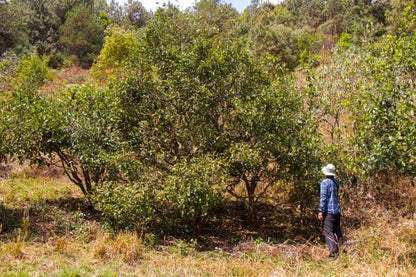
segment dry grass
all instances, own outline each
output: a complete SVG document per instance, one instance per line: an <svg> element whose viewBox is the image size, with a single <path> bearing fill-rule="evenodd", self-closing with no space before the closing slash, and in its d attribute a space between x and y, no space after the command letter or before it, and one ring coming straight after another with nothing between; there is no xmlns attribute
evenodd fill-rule
<svg viewBox="0 0 416 277"><path fill-rule="evenodd" d="M89 253L95 259L106 262L107 261L117 260L129 264L135 264L140 262L143 257L143 250L142 239L135 233L118 233L114 239L111 239L108 235L104 235L95 241L90 244L91 245Z"/></svg>
<svg viewBox="0 0 416 277"><path fill-rule="evenodd" d="M150 234L140 235L128 232L112 233L101 224L93 213L89 213L78 192L74 186L58 178L31 170L22 168L0 181L0 223L3 225L0 232L0 276L416 276L416 220L410 213L416 189L409 188L405 190L406 197L391 191L385 192L383 197L402 198L398 209L387 209L372 202L368 203L353 197L345 198L347 208L343 223L348 253L341 255L337 260L328 260L326 246L315 237L303 242L289 240L279 244L268 243L261 240L246 239L227 248L217 248L206 251L201 251L198 243L174 239L159 245L149 245L148 241L155 241ZM395 180L398 184L407 185L403 180ZM398 191L403 192L404 188L397 184Z"/></svg>
<svg viewBox="0 0 416 277"><path fill-rule="evenodd" d="M341 255L337 260L327 260L327 251L324 246L316 243L300 245L281 244L277 245L249 242L238 244L230 253L221 250L202 252L197 251L190 246L187 251L183 251L184 245L160 246L156 249L144 247L137 234L123 233L113 238L105 235L87 244L65 237L41 244L28 241L2 242L0 258L2 262L0 273L3 276L25 272L29 275L70 276L155 276L416 276L415 261L410 254L416 251L414 242L415 226L413 220L402 220L398 226L385 225L386 218L381 219L379 227L364 227L349 234L352 239L348 247L350 253ZM413 241L409 243L409 235Z"/></svg>
<svg viewBox="0 0 416 277"><path fill-rule="evenodd" d="M160 246L156 249L144 247L137 234L122 233L113 238L105 235L85 245L66 236L42 244L20 240L0 243L1 260L0 273L4 275L26 272L30 275L73 276L109 275L132 276L330 276L416 276L414 254L416 250L414 241L415 227L413 220L403 220L397 225L385 225L385 219L381 219L379 227L363 227L349 234L351 241L348 247L350 253L342 255L336 260L328 260L326 247L316 243L300 245L281 244L277 245L249 242L239 244L230 253L220 250L204 252L199 252L191 247L185 252L182 245Z"/></svg>
<svg viewBox="0 0 416 277"><path fill-rule="evenodd" d="M57 70L51 70L50 73L52 75L50 79L43 87L43 91L46 93L53 93L57 91L61 88L69 84L83 84L87 82L92 82L92 79L90 75L88 70L75 66L71 66L69 67L65 67L61 69Z"/></svg>

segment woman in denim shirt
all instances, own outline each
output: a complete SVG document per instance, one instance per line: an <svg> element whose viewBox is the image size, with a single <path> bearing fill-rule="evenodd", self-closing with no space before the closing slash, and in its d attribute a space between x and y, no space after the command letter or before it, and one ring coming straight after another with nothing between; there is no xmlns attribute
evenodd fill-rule
<svg viewBox="0 0 416 277"><path fill-rule="evenodd" d="M339 248L343 243L343 238L340 225L341 211L341 207L339 201L338 193L339 189L339 181L335 177L335 166L332 164L328 164L321 170L326 176L327 178L321 182L320 189L320 200L318 218L323 224L323 231L325 238L327 244L330 252L329 257L334 258L338 256L339 252Z"/></svg>

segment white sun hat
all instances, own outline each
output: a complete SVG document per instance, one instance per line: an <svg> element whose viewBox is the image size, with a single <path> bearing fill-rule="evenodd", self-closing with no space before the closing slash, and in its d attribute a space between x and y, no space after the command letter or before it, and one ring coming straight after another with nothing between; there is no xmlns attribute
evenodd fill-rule
<svg viewBox="0 0 416 277"><path fill-rule="evenodd" d="M327 176L334 176L336 175L335 170L336 172L335 166L332 164L327 164L326 166L322 168L322 172Z"/></svg>

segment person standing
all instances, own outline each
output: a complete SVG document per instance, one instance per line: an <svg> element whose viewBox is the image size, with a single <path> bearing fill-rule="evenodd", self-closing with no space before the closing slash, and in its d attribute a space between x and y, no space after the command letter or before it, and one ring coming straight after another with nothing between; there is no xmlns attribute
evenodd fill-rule
<svg viewBox="0 0 416 277"><path fill-rule="evenodd" d="M341 213L341 208L338 195L339 189L339 182L336 178L336 167L332 164L328 164L321 169L327 178L320 183L320 199L318 217L323 224L323 231L326 243L329 249L329 258L336 258L339 254L339 248L343 243L343 238L340 225Z"/></svg>

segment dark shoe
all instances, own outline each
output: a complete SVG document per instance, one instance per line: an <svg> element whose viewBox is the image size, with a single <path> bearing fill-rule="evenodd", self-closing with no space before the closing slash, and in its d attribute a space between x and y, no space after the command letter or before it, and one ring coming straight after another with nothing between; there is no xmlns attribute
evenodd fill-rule
<svg viewBox="0 0 416 277"><path fill-rule="evenodd" d="M330 252L329 257L329 259L334 259L338 258L339 254L338 252Z"/></svg>

